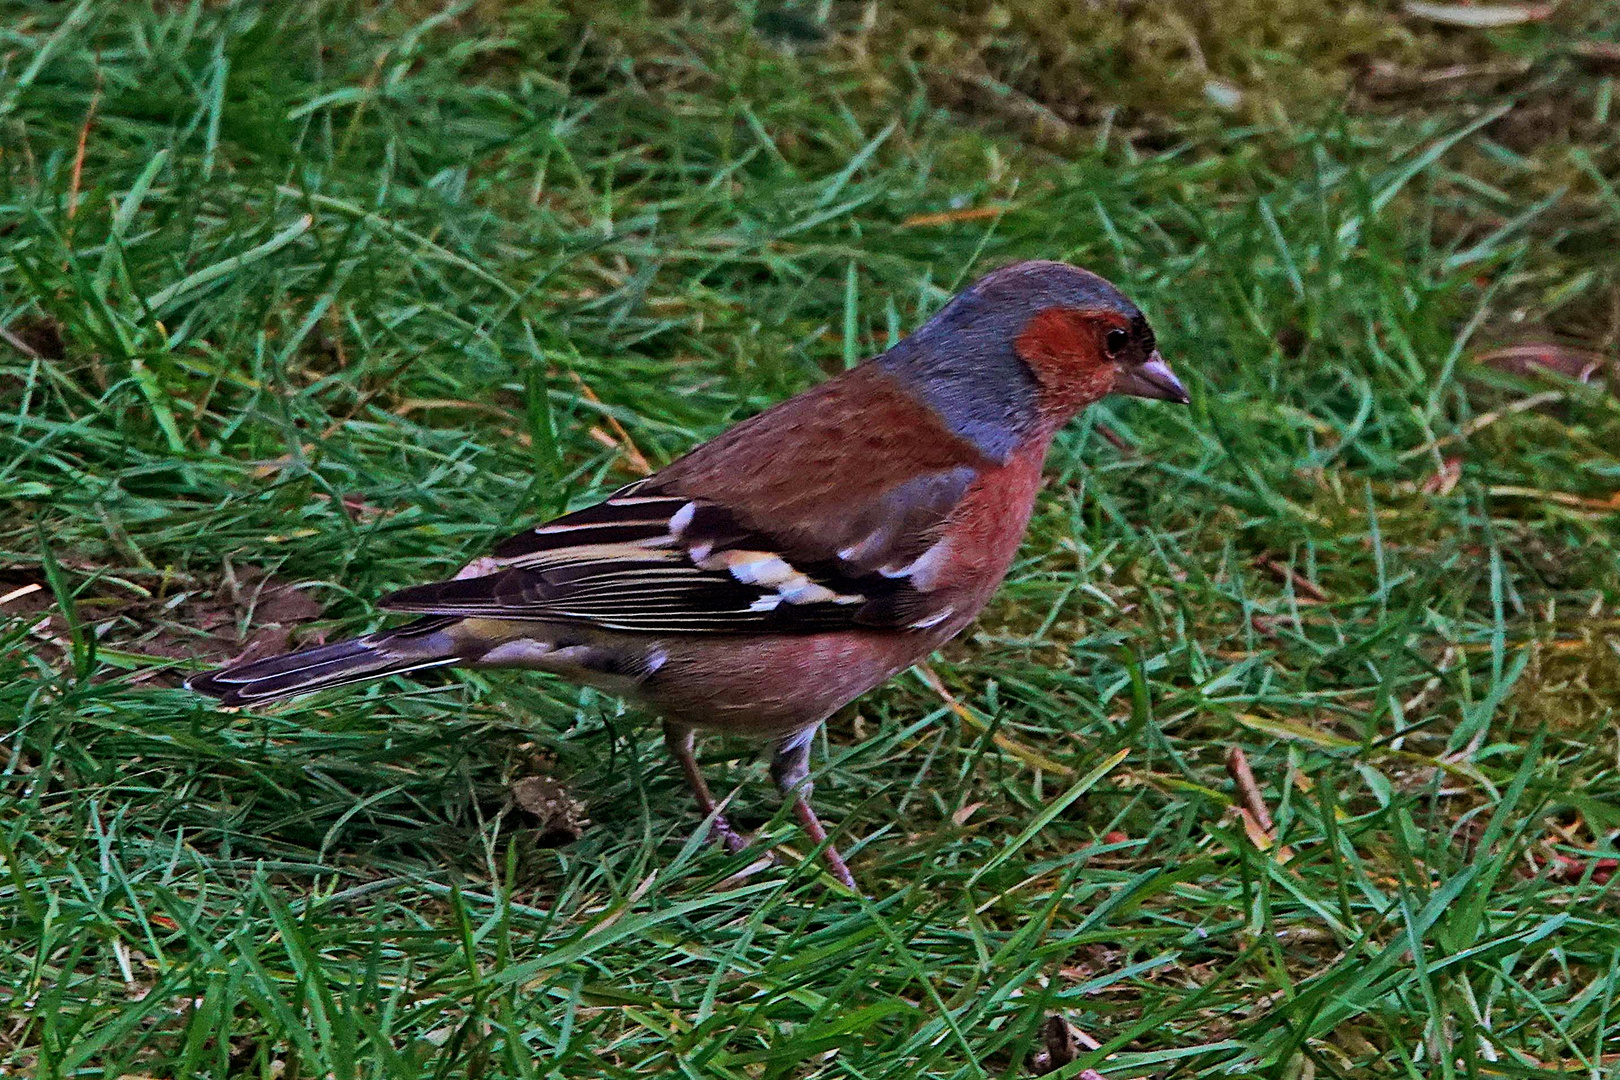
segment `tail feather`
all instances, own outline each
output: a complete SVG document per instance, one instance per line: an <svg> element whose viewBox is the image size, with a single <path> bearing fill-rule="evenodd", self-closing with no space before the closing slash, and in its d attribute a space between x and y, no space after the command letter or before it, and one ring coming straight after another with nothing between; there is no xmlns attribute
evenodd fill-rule
<svg viewBox="0 0 1620 1080"><path fill-rule="evenodd" d="M447 618L425 619L400 628L333 644L317 646L196 675L186 681L187 688L233 706L263 702L403 673L454 664L461 660L449 635L438 632L458 620Z"/></svg>

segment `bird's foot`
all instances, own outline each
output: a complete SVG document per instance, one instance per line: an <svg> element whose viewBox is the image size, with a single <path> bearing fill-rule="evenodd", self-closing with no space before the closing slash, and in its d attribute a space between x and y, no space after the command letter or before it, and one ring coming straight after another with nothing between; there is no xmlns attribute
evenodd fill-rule
<svg viewBox="0 0 1620 1080"><path fill-rule="evenodd" d="M858 891L854 880L843 858L834 845L829 841L826 833L817 816L806 798L799 796L794 799L794 810L802 828L813 844L822 845L822 859L828 870L839 882L852 891Z"/></svg>
<svg viewBox="0 0 1620 1080"><path fill-rule="evenodd" d="M728 853L734 855L741 853L752 845L753 835L738 832L721 813L715 817L710 825L707 838L723 845ZM822 848L821 857L827 870L843 885L852 891L858 891L855 882L845 862L835 846L829 842ZM803 801L795 800L795 813L812 844L821 844L827 841L827 836L818 819ZM774 852L767 850L757 862L737 875L733 875L733 879L749 876L761 869L780 861Z"/></svg>
<svg viewBox="0 0 1620 1080"><path fill-rule="evenodd" d="M731 825L723 814L717 814L708 828L708 838L722 844L729 854L739 854L750 846L751 838L739 832Z"/></svg>

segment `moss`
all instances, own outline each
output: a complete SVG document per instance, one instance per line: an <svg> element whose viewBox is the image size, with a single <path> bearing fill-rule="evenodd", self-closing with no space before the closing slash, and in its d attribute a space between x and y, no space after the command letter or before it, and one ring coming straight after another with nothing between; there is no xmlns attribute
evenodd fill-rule
<svg viewBox="0 0 1620 1080"><path fill-rule="evenodd" d="M1140 119L1215 113L1271 121L1281 113L1315 112L1346 97L1360 63L1373 54L1386 60L1413 61L1424 51L1417 36L1380 4L1325 5L1304 0L1145 0L1135 3L1103 3L1072 0L944 5L905 0L892 6L878 32L941 81L967 88L988 78L1030 98L1067 121L1089 121L1119 106Z"/></svg>
<svg viewBox="0 0 1620 1080"><path fill-rule="evenodd" d="M1554 732L1592 732L1611 720L1620 699L1620 633L1614 627L1597 624L1582 627L1577 636L1534 643L1529 666L1515 687L1510 703L1518 710L1518 730L1529 733L1543 726Z"/></svg>

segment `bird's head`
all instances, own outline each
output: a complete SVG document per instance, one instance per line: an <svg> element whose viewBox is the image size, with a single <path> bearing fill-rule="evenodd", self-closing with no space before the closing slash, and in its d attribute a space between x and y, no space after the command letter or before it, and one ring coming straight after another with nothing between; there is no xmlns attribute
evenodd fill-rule
<svg viewBox="0 0 1620 1080"><path fill-rule="evenodd" d="M1037 432L1050 432L1090 404L1111 393L1187 403L1188 392L1158 352L1153 332L1141 311L1107 280L1086 270L1055 261L1028 261L1002 268L978 280L878 363L921 395L960 433L993 457L1002 458L1019 442Z"/></svg>

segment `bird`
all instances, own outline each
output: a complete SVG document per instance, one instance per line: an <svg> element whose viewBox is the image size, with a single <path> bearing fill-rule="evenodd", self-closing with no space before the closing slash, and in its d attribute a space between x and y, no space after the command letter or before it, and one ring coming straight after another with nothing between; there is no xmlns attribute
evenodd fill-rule
<svg viewBox="0 0 1620 1080"><path fill-rule="evenodd" d="M247 706L382 677L451 666L533 669L634 699L662 718L664 739L715 839L735 854L748 846L710 790L693 755L698 731L748 736L770 744L770 775L834 879L854 890L854 878L811 806L810 753L814 735L833 712L922 660L969 625L1001 584L1026 531L1053 436L1078 412L1111 394L1188 404L1188 391L1161 355L1144 313L1104 277L1065 262L1018 261L979 278L893 347L737 424L606 499L510 536L447 580L403 588L379 599L377 608L418 617L404 625L195 675L185 685L228 706Z"/></svg>

